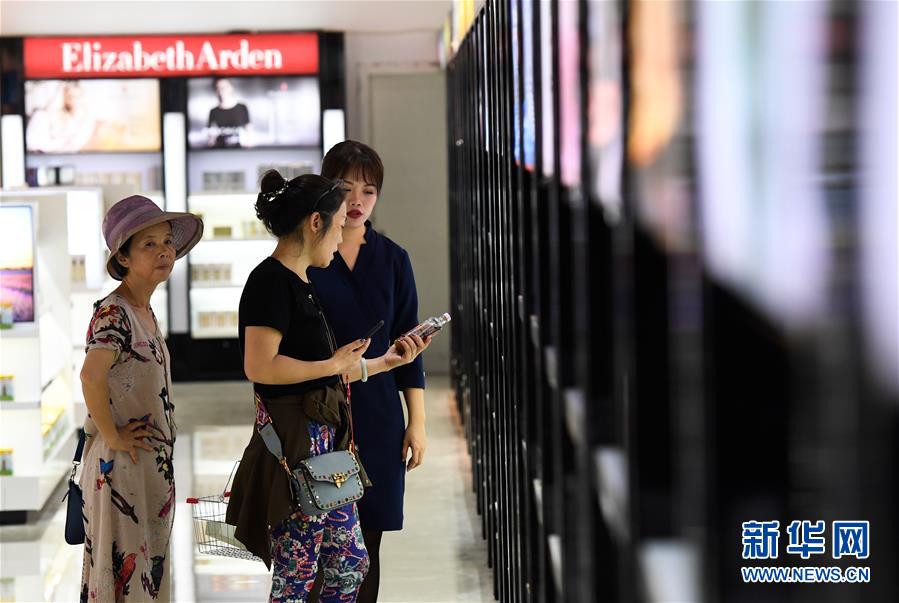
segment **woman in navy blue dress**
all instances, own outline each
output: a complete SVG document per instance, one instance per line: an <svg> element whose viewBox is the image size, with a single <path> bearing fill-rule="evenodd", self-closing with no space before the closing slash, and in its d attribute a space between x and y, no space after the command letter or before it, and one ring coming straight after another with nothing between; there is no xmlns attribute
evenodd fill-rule
<svg viewBox="0 0 899 603"><path fill-rule="evenodd" d="M333 147L323 159L322 175L328 178L342 178L346 183L347 218L339 251L328 268L309 272L339 345L357 338L380 320L385 324L374 336L365 356L373 358L384 353L395 339L418 325L418 302L414 276L408 253L396 243L375 231L369 221L383 183L383 165L377 153L365 144L346 140ZM421 465L426 445L424 398L425 379L421 359L419 355L412 363L353 384L352 407L358 452L373 485L358 503L360 522L371 562L370 570L360 591L358 602L376 602L380 576L379 547L383 532L402 530L405 472ZM400 392L407 406L409 423L405 425ZM431 341L428 337L417 351L422 352Z"/></svg>

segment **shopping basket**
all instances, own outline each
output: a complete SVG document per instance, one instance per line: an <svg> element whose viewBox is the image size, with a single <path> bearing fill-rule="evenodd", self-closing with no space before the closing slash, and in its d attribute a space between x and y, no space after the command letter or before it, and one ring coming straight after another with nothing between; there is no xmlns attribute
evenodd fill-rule
<svg viewBox="0 0 899 603"><path fill-rule="evenodd" d="M235 527L225 522L228 501L231 493L228 489L231 481L230 476L224 490L221 494L202 497L190 497L185 501L192 506L192 513L195 542L199 553L243 559L261 561L261 559L250 552L244 546L234 535ZM231 474L233 478L234 469Z"/></svg>

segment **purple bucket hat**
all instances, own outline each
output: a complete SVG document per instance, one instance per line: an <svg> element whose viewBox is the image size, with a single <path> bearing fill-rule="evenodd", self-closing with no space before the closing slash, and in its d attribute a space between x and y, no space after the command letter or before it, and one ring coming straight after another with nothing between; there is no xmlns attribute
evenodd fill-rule
<svg viewBox="0 0 899 603"><path fill-rule="evenodd" d="M107 271L115 280L122 280L121 276L117 273L112 264L114 257L124 243L132 236L143 229L164 222L170 222L176 251L176 260L187 254L201 239L203 231L203 221L193 214L181 212L164 212L151 200L141 195L134 195L118 201L109 209L103 222L103 234L110 253L107 263Z"/></svg>

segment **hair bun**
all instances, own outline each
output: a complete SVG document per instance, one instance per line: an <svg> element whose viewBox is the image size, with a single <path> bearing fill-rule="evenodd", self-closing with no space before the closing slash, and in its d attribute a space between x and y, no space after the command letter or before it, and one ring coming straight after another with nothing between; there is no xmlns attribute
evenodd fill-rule
<svg viewBox="0 0 899 603"><path fill-rule="evenodd" d="M263 176L260 185L261 193L266 194L274 193L288 184L288 181L275 169L269 169Z"/></svg>
<svg viewBox="0 0 899 603"><path fill-rule="evenodd" d="M256 215L263 223L268 231L279 238L295 232L304 219L310 215L317 204L319 213L324 217L325 231L330 226L332 217L343 201L343 194L335 188L333 182L319 175L313 174L304 174L288 182L275 170L269 170L264 174L260 184L260 191L255 204ZM334 194L328 195L332 190Z"/></svg>

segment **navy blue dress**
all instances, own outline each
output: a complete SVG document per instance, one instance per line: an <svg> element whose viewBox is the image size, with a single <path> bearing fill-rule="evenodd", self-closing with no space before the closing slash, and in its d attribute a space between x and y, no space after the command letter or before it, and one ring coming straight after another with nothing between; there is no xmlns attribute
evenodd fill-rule
<svg viewBox="0 0 899 603"><path fill-rule="evenodd" d="M392 341L418 324L418 302L414 276L408 253L396 243L372 229L370 222L366 222L365 244L361 246L355 266L352 272L338 252L327 269L308 269L308 274L340 347L362 337L381 319L386 323L373 337L365 358L376 358L384 354ZM358 380L351 385L353 422L358 453L372 483L358 504L361 526L367 530L391 531L402 529L405 470L402 454L405 427L400 391L407 388L425 388L422 360L420 356L410 364L370 377L365 384Z"/></svg>

